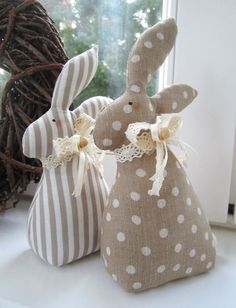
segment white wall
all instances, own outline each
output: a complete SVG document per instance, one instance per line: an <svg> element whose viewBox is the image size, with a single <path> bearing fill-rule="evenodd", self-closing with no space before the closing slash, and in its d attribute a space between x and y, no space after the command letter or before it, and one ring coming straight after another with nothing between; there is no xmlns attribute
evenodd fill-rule
<svg viewBox="0 0 236 308"><path fill-rule="evenodd" d="M174 79L175 83L183 82L193 86L199 91L199 95L195 102L183 112L184 125L182 138L197 150L198 155L190 154L189 175L208 216L211 221L225 222L229 198L233 154L236 111L236 0L178 0L177 20L179 31L176 44Z"/></svg>
<svg viewBox="0 0 236 308"><path fill-rule="evenodd" d="M235 204L236 207L236 132L235 130L235 134L234 151L234 156L232 172L231 184L230 193L230 203ZM235 216L235 223L236 221L236 214Z"/></svg>

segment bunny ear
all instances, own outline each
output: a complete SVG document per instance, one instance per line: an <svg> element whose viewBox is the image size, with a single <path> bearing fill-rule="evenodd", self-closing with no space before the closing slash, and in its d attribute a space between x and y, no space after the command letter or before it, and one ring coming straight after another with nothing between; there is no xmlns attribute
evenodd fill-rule
<svg viewBox="0 0 236 308"><path fill-rule="evenodd" d="M191 87L187 85L183 84L178 84L180 85L174 85L165 89L158 94L150 98L154 106L156 106L156 111L158 114L167 113L176 113L182 111L186 106L190 104L197 95L197 91Z"/></svg>
<svg viewBox="0 0 236 308"><path fill-rule="evenodd" d="M174 45L177 33L177 27L174 19L168 19L160 23L159 23L148 29L140 36L133 47L129 56L128 63L128 72L127 87L132 91L137 93L145 90L148 81L151 76L162 64Z"/></svg>
<svg viewBox="0 0 236 308"><path fill-rule="evenodd" d="M81 113L85 113L95 119L100 111L104 108L108 106L113 100L107 97L99 96L95 97L90 98L82 103L78 108L76 108L73 112L78 118Z"/></svg>
<svg viewBox="0 0 236 308"><path fill-rule="evenodd" d="M58 108L65 110L69 108L71 104L74 99L90 82L94 76L96 72L98 63L98 48L99 47L95 46L87 51L73 58L66 63L64 67L57 80L54 91L52 101L52 106Z"/></svg>

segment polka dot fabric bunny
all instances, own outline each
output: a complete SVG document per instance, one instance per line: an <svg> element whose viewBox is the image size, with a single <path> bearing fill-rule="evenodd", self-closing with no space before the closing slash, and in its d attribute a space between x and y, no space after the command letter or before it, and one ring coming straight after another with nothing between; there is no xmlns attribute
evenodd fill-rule
<svg viewBox="0 0 236 308"><path fill-rule="evenodd" d="M114 279L126 290L132 292L137 292L164 284L170 281L199 274L208 271L215 265L215 241L198 199L183 168L172 152L168 149L168 161L164 173L164 181L160 191L160 197L147 194L152 185L150 178L154 173L156 164L155 152L149 155L145 154L129 161L117 162L117 172L116 181L109 195L109 201L104 211L102 224L101 253L106 267ZM145 89L152 75L162 64L175 43L177 28L174 19L168 19L146 30L137 41L131 51L128 61L127 87L125 93L102 111L97 118L94 133L94 139L97 146L105 150L115 150L124 148L130 144L125 133L130 123L141 122L155 123L156 116L165 113L175 113L179 112L192 102L198 93L189 86L183 84L170 86L153 97L147 96Z"/></svg>

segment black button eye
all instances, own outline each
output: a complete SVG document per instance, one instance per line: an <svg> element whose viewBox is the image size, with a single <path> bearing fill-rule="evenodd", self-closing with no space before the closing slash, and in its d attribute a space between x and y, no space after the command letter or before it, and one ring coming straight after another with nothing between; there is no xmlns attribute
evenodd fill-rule
<svg viewBox="0 0 236 308"><path fill-rule="evenodd" d="M133 102L130 102L127 104L132 105L133 105Z"/></svg>
<svg viewBox="0 0 236 308"><path fill-rule="evenodd" d="M54 122L56 122L56 120L54 119L51 120Z"/></svg>

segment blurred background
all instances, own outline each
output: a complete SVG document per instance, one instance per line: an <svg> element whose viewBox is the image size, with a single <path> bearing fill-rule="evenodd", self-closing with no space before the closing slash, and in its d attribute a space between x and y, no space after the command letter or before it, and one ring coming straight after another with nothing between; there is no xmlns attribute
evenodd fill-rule
<svg viewBox="0 0 236 308"><path fill-rule="evenodd" d="M64 43L66 52L69 58L81 53L88 49L93 44L98 44L100 61L96 76L87 89L80 94L76 101L77 105L92 96L101 95L112 97L117 97L124 92L126 71L127 60L130 49L137 38L144 30L161 20L162 12L162 0L120 0L116 1L104 0L41 0L41 2L47 10L49 15L54 21ZM5 84L9 77L7 73L0 69L0 97ZM148 89L150 94L154 94L158 86L158 74L155 75Z"/></svg>

